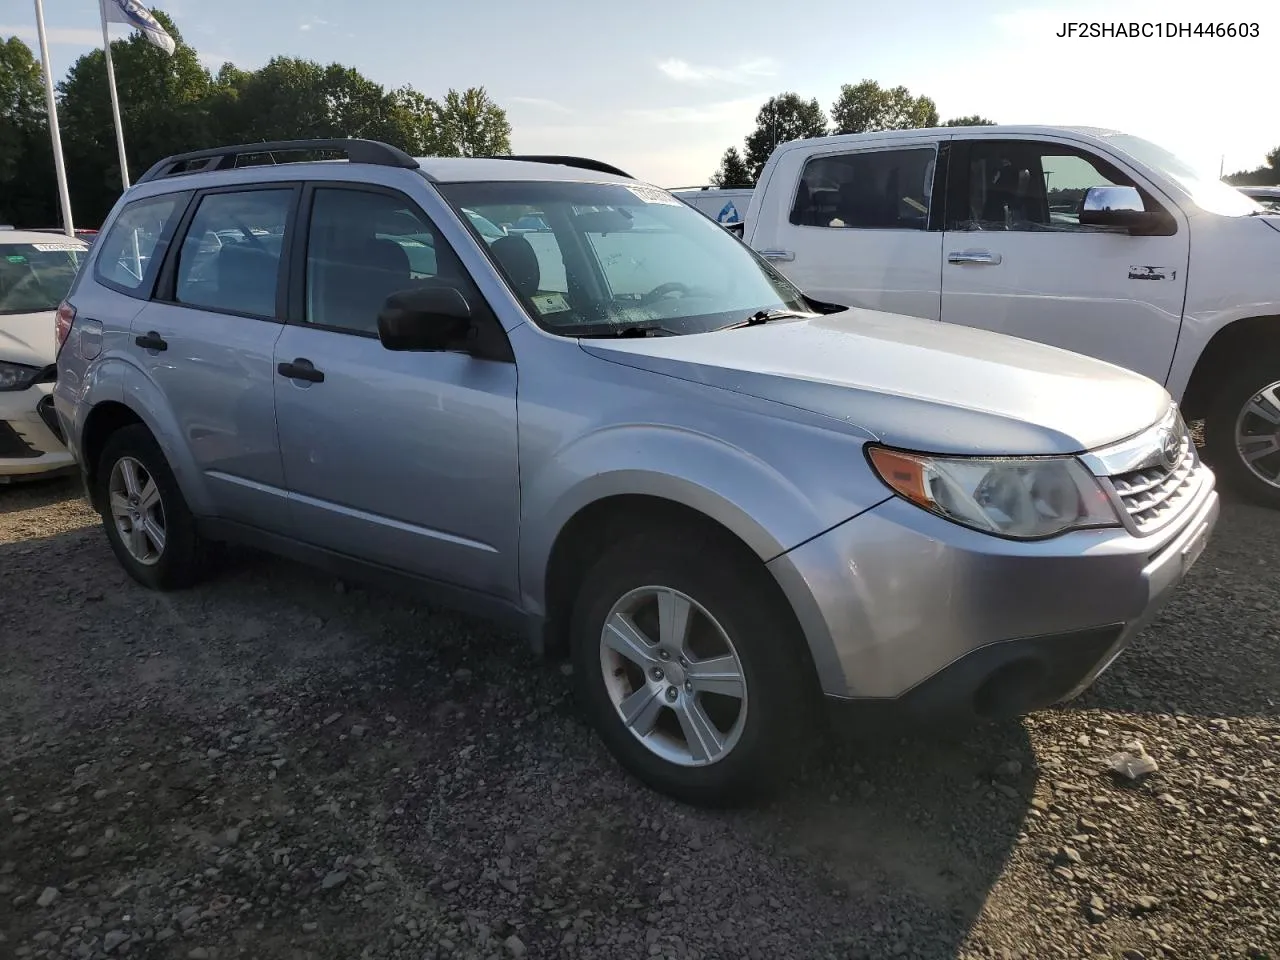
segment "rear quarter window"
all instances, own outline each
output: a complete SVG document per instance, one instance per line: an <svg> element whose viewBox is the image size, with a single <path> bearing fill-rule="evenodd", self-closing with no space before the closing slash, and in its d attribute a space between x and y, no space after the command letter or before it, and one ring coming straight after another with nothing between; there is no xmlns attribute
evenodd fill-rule
<svg viewBox="0 0 1280 960"><path fill-rule="evenodd" d="M105 234L96 242L97 251L94 266L94 276L97 281L122 293L144 298L148 296L169 241L190 197L189 191L144 198L127 203Z"/></svg>

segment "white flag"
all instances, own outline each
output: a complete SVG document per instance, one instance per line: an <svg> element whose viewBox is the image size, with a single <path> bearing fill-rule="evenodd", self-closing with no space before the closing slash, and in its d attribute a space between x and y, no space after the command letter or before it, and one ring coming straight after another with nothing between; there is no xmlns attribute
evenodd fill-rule
<svg viewBox="0 0 1280 960"><path fill-rule="evenodd" d="M137 0L101 0L106 21L125 24L141 31L148 41L171 55L175 52L176 45L173 39L149 11Z"/></svg>

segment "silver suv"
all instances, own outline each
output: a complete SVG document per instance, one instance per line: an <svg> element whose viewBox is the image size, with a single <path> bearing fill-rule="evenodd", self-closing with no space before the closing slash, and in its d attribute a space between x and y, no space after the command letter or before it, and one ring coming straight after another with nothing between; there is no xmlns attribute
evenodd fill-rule
<svg viewBox="0 0 1280 960"><path fill-rule="evenodd" d="M59 314L56 409L116 557L138 582L162 590L194 583L211 542L239 541L341 573L411 581L452 605L522 627L537 651L570 656L584 708L617 760L650 786L695 803L731 803L783 782L827 708L862 729L888 721L960 722L1021 714L1073 697L1089 685L1163 605L1203 548L1219 513L1215 486L1165 389L1142 376L1068 352L979 330L813 302L731 234L664 191L597 162L569 158L415 159L383 143L347 140L252 144L172 157L157 164L117 202ZM265 153L304 152L299 162L244 163ZM347 162L307 158L305 152L341 151Z"/></svg>

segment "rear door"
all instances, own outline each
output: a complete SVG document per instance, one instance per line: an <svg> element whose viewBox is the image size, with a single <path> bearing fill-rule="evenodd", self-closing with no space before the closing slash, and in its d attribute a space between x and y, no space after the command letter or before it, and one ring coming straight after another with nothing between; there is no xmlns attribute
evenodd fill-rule
<svg viewBox="0 0 1280 960"><path fill-rule="evenodd" d="M938 320L940 312L941 233L944 177L934 177L944 153L945 140L894 138L861 142L855 147L820 148L781 158L761 196L757 223L751 226L753 246L808 295L829 302Z"/></svg>
<svg viewBox="0 0 1280 960"><path fill-rule="evenodd" d="M276 431L274 347L282 329L283 297L281 273L300 187L289 183L216 188L198 193L184 217L157 284L154 300L133 319L131 349L145 372L162 393L209 492L216 516L281 533L287 526L283 473Z"/></svg>
<svg viewBox="0 0 1280 960"><path fill-rule="evenodd" d="M1116 161L1084 146L1032 137L1014 139L977 137L953 142L947 225L944 241L942 320L987 329L1097 357L1165 383L1179 335L1186 285L1189 228L1180 210ZM1077 210L1088 187L1137 186L1148 209L1164 208L1175 224L1164 236L1131 236L1126 230L1080 225Z"/></svg>

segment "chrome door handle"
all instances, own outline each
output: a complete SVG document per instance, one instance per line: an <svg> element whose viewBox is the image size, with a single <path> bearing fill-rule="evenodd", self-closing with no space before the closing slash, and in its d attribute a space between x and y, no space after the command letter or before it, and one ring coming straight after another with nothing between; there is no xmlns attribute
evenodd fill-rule
<svg viewBox="0 0 1280 960"><path fill-rule="evenodd" d="M999 265L1002 261L1002 255L985 251L959 251L948 253L948 262L955 264Z"/></svg>
<svg viewBox="0 0 1280 960"><path fill-rule="evenodd" d="M786 250L773 249L761 250L760 255L766 259L780 261L793 261L795 257L794 252Z"/></svg>

